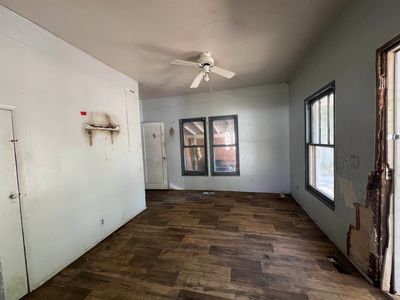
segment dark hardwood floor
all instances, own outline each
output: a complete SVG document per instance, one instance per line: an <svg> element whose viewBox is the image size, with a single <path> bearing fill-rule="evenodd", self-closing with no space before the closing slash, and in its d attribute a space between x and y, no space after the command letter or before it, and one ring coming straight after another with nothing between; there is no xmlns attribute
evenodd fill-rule
<svg viewBox="0 0 400 300"><path fill-rule="evenodd" d="M252 299L335 299L386 299L384 295L365 281L295 202L289 196L282 198L277 194L264 194L217 192L213 195L204 195L200 192L180 191L149 191L147 195L148 209L98 245L30 295L25 299L83 299L87 300L114 299L187 299L195 300ZM351 270L351 274L340 273L326 257L337 256L344 266Z"/></svg>

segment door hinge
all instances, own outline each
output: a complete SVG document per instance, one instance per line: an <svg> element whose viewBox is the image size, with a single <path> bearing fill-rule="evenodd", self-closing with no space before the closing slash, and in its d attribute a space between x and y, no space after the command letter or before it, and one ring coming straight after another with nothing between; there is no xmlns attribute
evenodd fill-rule
<svg viewBox="0 0 400 300"><path fill-rule="evenodd" d="M10 142L14 143L19 141L17 140L19 139L12 139L14 138L10 139Z"/></svg>
<svg viewBox="0 0 400 300"><path fill-rule="evenodd" d="M400 138L400 134L388 134L387 138L389 139L387 140L399 140Z"/></svg>

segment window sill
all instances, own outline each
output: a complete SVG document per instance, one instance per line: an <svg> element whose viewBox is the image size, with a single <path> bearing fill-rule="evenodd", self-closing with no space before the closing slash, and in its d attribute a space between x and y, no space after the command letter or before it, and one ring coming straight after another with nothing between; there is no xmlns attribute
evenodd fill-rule
<svg viewBox="0 0 400 300"><path fill-rule="evenodd" d="M228 177L235 176L240 176L240 172L211 172L211 176L230 176Z"/></svg>
<svg viewBox="0 0 400 300"><path fill-rule="evenodd" d="M335 209L335 203L333 199L333 201L325 195L314 188L312 186L306 185L306 190L314 196L329 208L334 211Z"/></svg>
<svg viewBox="0 0 400 300"><path fill-rule="evenodd" d="M185 172L181 174L183 175L181 176L202 176L207 177L208 175L208 173L206 172L200 172L202 173L194 172Z"/></svg>

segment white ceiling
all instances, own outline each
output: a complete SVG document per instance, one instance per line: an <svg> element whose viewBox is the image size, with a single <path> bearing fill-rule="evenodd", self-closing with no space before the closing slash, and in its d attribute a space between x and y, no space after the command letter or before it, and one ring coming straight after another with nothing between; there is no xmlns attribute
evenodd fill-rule
<svg viewBox="0 0 400 300"><path fill-rule="evenodd" d="M312 48L347 5L350 0L144 0L0 0L0 4L14 11L116 69L139 81L141 98L144 99L209 91L209 86L203 82L198 89L194 90L189 87L196 73L195 69L169 65L173 58L195 60L198 53L206 50L212 52L218 66L234 71L238 74L231 81L216 75L212 76L213 90L220 90L255 85L287 81Z"/></svg>

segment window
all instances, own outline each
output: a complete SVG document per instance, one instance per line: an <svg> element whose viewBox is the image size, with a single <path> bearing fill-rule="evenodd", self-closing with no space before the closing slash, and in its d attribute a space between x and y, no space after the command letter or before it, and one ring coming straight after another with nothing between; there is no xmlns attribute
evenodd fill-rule
<svg viewBox="0 0 400 300"><path fill-rule="evenodd" d="M180 126L181 152L182 175L208 175L207 151L206 136L206 118L194 118L192 119L180 119Z"/></svg>
<svg viewBox="0 0 400 300"><path fill-rule="evenodd" d="M335 93L335 82L332 82L305 100L306 114L306 188L326 204L333 209L334 207L334 130L335 126L334 121L335 115L334 111Z"/></svg>
<svg viewBox="0 0 400 300"><path fill-rule="evenodd" d="M210 142L211 172L213 176L223 175L221 176L232 175L240 175L239 166L239 152L238 129L238 119L236 114L232 116L227 116L209 117Z"/></svg>

